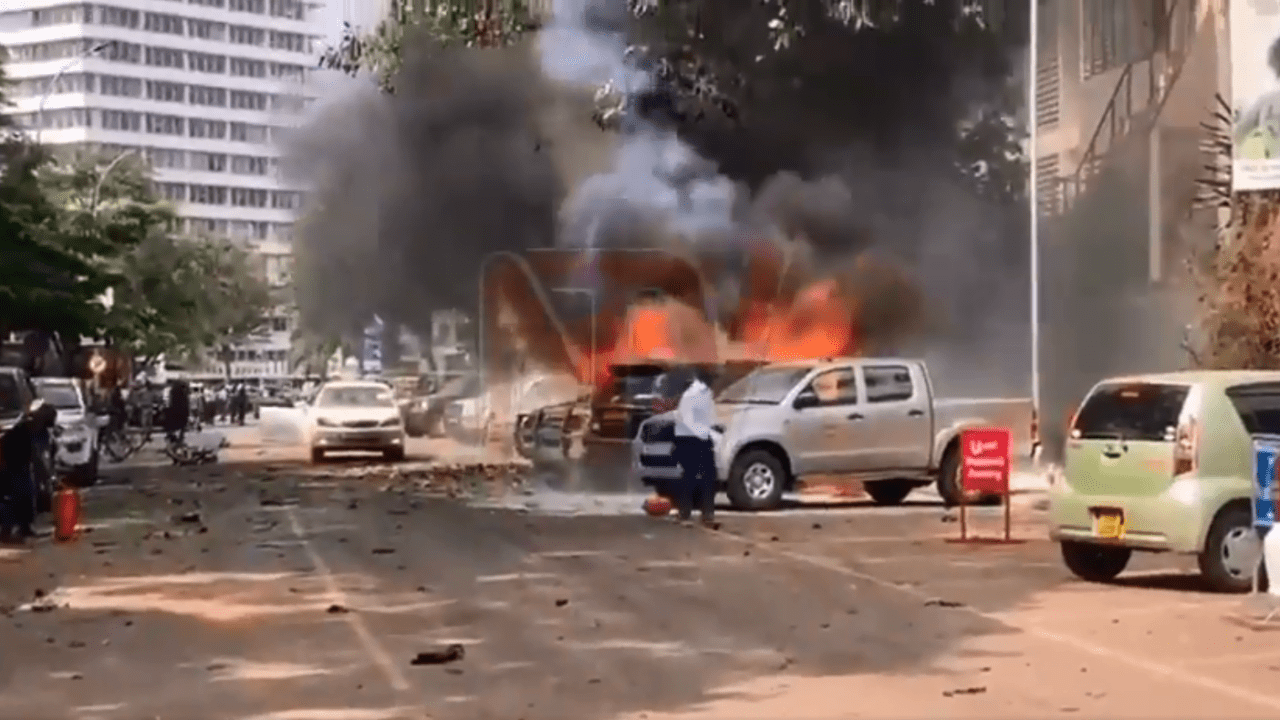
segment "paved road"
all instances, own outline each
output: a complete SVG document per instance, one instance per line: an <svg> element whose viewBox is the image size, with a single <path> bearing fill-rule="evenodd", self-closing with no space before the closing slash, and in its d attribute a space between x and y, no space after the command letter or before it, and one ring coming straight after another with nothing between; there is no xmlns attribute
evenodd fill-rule
<svg viewBox="0 0 1280 720"><path fill-rule="evenodd" d="M1148 558L1121 586L1095 586L1069 580L1033 515L1019 515L1014 534L1033 541L999 548L951 545L957 526L939 506L926 502L888 511L854 503L758 516L726 515L718 533L638 516L633 505L591 500L541 515L538 494L483 497L506 480L462 476L444 493L417 465L402 466L395 477L361 464L256 463L199 468L132 467L86 495L87 533L76 543L0 553L0 694L0 718L375 720L398 718L594 720L608 718L809 718L1040 717L1072 713L1121 717L1273 717L1280 708L1280 653L1267 633L1253 633L1221 621L1240 600L1204 594L1169 561ZM466 657L444 665L414 666L412 657L457 643ZM985 509L976 520L979 531L992 532L998 518Z"/></svg>

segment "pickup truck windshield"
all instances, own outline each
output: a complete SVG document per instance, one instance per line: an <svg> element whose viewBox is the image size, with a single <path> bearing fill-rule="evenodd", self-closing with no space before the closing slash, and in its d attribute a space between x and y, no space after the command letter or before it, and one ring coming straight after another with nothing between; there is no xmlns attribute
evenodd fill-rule
<svg viewBox="0 0 1280 720"><path fill-rule="evenodd" d="M754 371L724 389L716 399L717 402L732 404L778 404L795 385L809 373L812 367L788 367L763 368Z"/></svg>

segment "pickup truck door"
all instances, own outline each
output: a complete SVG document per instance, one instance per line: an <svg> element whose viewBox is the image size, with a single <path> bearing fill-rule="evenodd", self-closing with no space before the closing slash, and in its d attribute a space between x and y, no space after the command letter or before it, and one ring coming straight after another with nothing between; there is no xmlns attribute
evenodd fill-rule
<svg viewBox="0 0 1280 720"><path fill-rule="evenodd" d="M865 362L858 367L865 400L861 406L865 428L861 436L865 445L857 470L890 470L927 469L932 451L933 436L931 402L927 385L918 365L887 362Z"/></svg>
<svg viewBox="0 0 1280 720"><path fill-rule="evenodd" d="M855 445L851 444L852 428L858 423L849 416L857 412L857 377L852 366L825 370L814 377L800 395L816 397L816 404L794 409L785 423L786 446L792 457L794 473L801 475L847 470Z"/></svg>

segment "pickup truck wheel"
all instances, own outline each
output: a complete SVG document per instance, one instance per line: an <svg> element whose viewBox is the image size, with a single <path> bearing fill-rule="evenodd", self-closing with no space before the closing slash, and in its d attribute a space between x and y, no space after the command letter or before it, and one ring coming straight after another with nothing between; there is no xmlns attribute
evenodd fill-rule
<svg viewBox="0 0 1280 720"><path fill-rule="evenodd" d="M772 510L780 505L786 482L786 474L782 463L774 454L764 450L753 450L738 457L733 463L727 485L726 492L733 507L740 510Z"/></svg>
<svg viewBox="0 0 1280 720"><path fill-rule="evenodd" d="M907 480L891 479L889 480L869 481L864 483L864 488L877 505L886 506L895 506L901 504L916 484Z"/></svg>
<svg viewBox="0 0 1280 720"><path fill-rule="evenodd" d="M947 508L960 505L962 498L961 458L958 447L951 447L946 452L941 462L937 482L937 490ZM1002 498L998 495L984 495L974 492L964 494L963 499L967 505L999 505Z"/></svg>
<svg viewBox="0 0 1280 720"><path fill-rule="evenodd" d="M1132 555L1132 550L1128 548L1073 541L1062 541L1061 546L1062 556L1065 564L1072 573L1081 579L1092 582L1106 582L1112 580L1124 570Z"/></svg>

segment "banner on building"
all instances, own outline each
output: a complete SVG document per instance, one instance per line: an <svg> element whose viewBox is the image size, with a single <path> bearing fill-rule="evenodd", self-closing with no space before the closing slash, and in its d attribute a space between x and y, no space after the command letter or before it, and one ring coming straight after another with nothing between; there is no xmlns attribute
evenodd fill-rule
<svg viewBox="0 0 1280 720"><path fill-rule="evenodd" d="M1230 53L1233 105L1233 128L1232 186L1234 191L1280 189L1280 0L1235 0L1229 4Z"/></svg>

